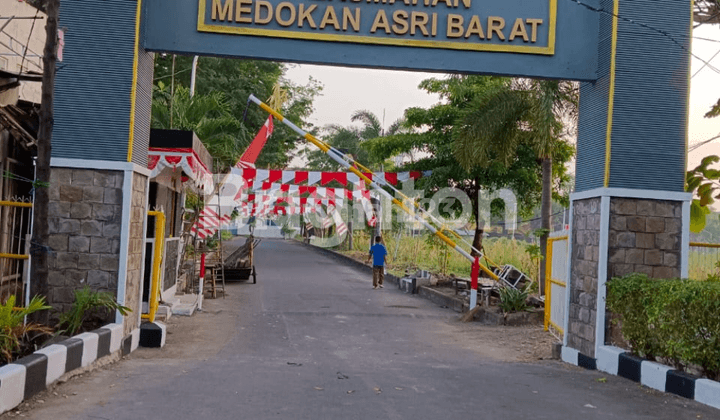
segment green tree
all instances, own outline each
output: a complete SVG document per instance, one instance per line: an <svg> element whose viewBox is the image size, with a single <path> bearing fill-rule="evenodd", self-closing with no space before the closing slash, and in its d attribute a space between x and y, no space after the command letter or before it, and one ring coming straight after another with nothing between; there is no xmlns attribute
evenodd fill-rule
<svg viewBox="0 0 720 420"><path fill-rule="evenodd" d="M154 89L152 108L152 128L193 130L219 164L215 169L222 172L234 164L252 139L244 124L231 113L231 107L223 92L212 92L208 94L197 94L191 97L189 89L182 86L176 87L172 96L167 86L160 82Z"/></svg>
<svg viewBox="0 0 720 420"><path fill-rule="evenodd" d="M368 110L356 110L351 116L351 121L363 123L361 127L350 126L346 127L333 124L324 127L325 132L324 141L344 153L352 155L356 161L373 170L380 170L387 157L370 154L367 148L363 146L365 141L381 137L385 135L393 135L404 131L403 120L400 119L394 122L385 130L377 116ZM307 152L308 167L314 170L335 171L342 167L334 161L328 158L324 152L315 149Z"/></svg>
<svg viewBox="0 0 720 420"><path fill-rule="evenodd" d="M287 93L287 100L280 111L288 118L310 131L314 128L306 121L313 111L312 102L322 89L318 81L310 78L305 85L296 84L283 77L290 65L275 62L207 57L201 57L198 61L196 81L196 93L200 95L209 95L218 92L224 93L229 114L233 116L245 126L247 132L254 136L269 115L255 105L248 105L248 95L252 94L265 101L272 96L274 86L278 85ZM284 168L293 157L293 151L300 137L284 124L277 123L273 134L266 144L256 163L260 167ZM192 63L192 56L175 56L174 67L172 55L161 55L155 59L155 83L158 87L161 82L166 86L189 88Z"/></svg>
<svg viewBox="0 0 720 420"><path fill-rule="evenodd" d="M410 108L405 111L406 126L411 127L413 131L370 140L363 145L374 155L380 157L414 152L423 157L415 161L405 162L402 166L404 170L433 170L432 176L420 180L418 185L430 193L445 187L461 188L471 199L474 215L477 211L479 190L491 192L504 188L512 189L517 196L519 212L524 215L530 214L541 198L541 169L535 152L529 144L518 144L513 158L503 162L490 153L483 162L476 160L465 166L460 165L455 152L458 147L458 130L479 97L489 90L507 83L507 79L479 76L452 76L444 79L427 79L420 84L420 88L430 93L440 94L441 102L429 108ZM566 176L564 164L571 158L574 149L566 144L554 151L553 171L558 187ZM478 222L472 246L480 250L485 226ZM492 202L492 214L500 214L505 206L501 199Z"/></svg>
<svg viewBox="0 0 720 420"><path fill-rule="evenodd" d="M467 168L477 165L486 166L498 161L509 167L515 160L521 148L530 147L541 162L542 171L541 229L545 232L539 238L544 261L548 234L551 227L550 222L553 188L553 158L569 146L564 138L567 122L571 122L570 127L577 119L578 90L573 83L550 80L532 80L514 79L498 83L483 91L473 99L468 111L462 118L458 126L455 154L461 164ZM541 264L540 279L545 277L545 265ZM540 289L542 294L544 282L540 281Z"/></svg>

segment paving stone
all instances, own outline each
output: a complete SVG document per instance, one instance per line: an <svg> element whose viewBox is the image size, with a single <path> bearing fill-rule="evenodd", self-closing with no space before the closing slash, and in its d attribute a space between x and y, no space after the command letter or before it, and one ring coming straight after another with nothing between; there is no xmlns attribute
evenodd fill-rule
<svg viewBox="0 0 720 420"><path fill-rule="evenodd" d="M96 220L86 220L81 222L81 234L87 236L103 236L103 222Z"/></svg>
<svg viewBox="0 0 720 420"><path fill-rule="evenodd" d="M78 186L68 185L60 185L59 190L59 200L66 202L79 202L83 200L83 188Z"/></svg>
<svg viewBox="0 0 720 420"><path fill-rule="evenodd" d="M665 219L661 217L648 217L646 223L646 232L651 233L661 233L665 231Z"/></svg>
<svg viewBox="0 0 720 420"><path fill-rule="evenodd" d="M91 186L83 187L83 201L91 203L103 203L103 197L105 189L101 187Z"/></svg>
<svg viewBox="0 0 720 420"><path fill-rule="evenodd" d="M78 261L78 269L94 270L100 268L100 256L95 254L80 254Z"/></svg>
<svg viewBox="0 0 720 420"><path fill-rule="evenodd" d="M644 232L646 228L646 218L641 216L631 216L627 218L627 230L634 232Z"/></svg>
<svg viewBox="0 0 720 420"><path fill-rule="evenodd" d="M652 266L659 266L663 264L663 251L655 249L645 250L644 259L644 264Z"/></svg>
<svg viewBox="0 0 720 420"><path fill-rule="evenodd" d="M84 253L89 251L90 247L90 241L88 237L84 236L70 236L68 244L68 252L77 252Z"/></svg>
<svg viewBox="0 0 720 420"><path fill-rule="evenodd" d="M95 170L83 169L73 169L73 177L72 181L73 185L84 186L93 186L94 176Z"/></svg>

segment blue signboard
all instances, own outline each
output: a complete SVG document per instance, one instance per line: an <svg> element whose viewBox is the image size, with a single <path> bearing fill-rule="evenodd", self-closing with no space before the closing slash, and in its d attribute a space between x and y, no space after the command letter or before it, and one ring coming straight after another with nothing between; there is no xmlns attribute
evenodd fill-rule
<svg viewBox="0 0 720 420"><path fill-rule="evenodd" d="M533 76L593 81L597 76L598 15L587 8L566 0L506 0L500 1L460 0L145 0L143 46L150 51L219 55L324 64L433 71Z"/></svg>

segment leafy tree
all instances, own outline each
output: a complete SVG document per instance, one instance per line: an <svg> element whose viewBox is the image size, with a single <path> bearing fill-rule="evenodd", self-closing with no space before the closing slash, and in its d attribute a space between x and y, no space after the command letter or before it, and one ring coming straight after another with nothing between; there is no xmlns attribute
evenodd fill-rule
<svg viewBox="0 0 720 420"><path fill-rule="evenodd" d="M464 167L460 165L455 152L458 146L458 130L462 122L473 109L474 102L486 91L508 83L505 79L476 76L452 76L444 79L431 78L421 82L420 88L440 95L442 101L429 108L410 108L405 111L406 126L411 127L413 131L370 140L363 145L376 157L389 156L405 153L416 152L423 157L416 161L403 163L403 170L433 170L432 176L420 180L418 185L430 193L445 187L461 188L472 200L474 214L478 211L478 191L483 190L492 192L506 187L514 191L518 200L519 212L526 215L531 213L541 197L541 173L536 154L529 144L518 144L515 157L503 162L491 153L481 162L477 160ZM554 151L553 171L558 181L566 177L564 163L569 160L573 152L572 147L566 144ZM482 245L483 225L477 223L473 245L478 250ZM499 215L505 206L500 199L492 202L492 212Z"/></svg>
<svg viewBox="0 0 720 420"><path fill-rule="evenodd" d="M198 60L196 82L196 94L201 95L210 95L219 92L224 92L227 112L243 124L247 133L253 137L269 116L257 106L248 105L249 94L253 94L262 100L266 100L272 96L274 86L279 85L287 94L287 100L280 111L289 119L300 124L309 132L314 127L306 121L313 110L312 105L314 98L322 91L322 86L312 78L304 85L295 84L283 77L289 65L266 61L203 57ZM278 123L272 136L268 141L256 163L260 167L284 168L293 157L292 153L299 136L287 127ZM169 55L160 55L155 59L155 83L158 87L161 81L166 87L171 85L189 88L192 63L192 56L175 56L174 72L175 76L173 84L173 57Z"/></svg>
<svg viewBox="0 0 720 420"><path fill-rule="evenodd" d="M715 203L715 199L720 199L720 170L712 169L709 166L720 162L720 157L715 155L711 155L704 158L697 167L687 172L686 177L686 192L692 192L694 196L690 208L690 230L694 233L699 233L705 228L707 221L707 216L711 213L710 206Z"/></svg>
<svg viewBox="0 0 720 420"><path fill-rule="evenodd" d="M506 166L510 166L518 154L519 148L529 147L541 161L542 173L541 227L546 233L540 236L540 245L544 260L550 224L553 184L553 159L557 153L569 146L563 138L566 121L575 122L577 117L578 91L572 83L553 80L532 80L514 79L493 85L476 96L470 106L470 111L464 115L457 130L456 157L466 167L477 165L486 166L495 162L500 162ZM540 279L544 278L544 264L541 264ZM544 282L540 282L542 294Z"/></svg>
<svg viewBox="0 0 720 420"><path fill-rule="evenodd" d="M152 108L152 128L189 130L195 132L211 154L218 162L219 166L216 170L223 171L234 164L252 139L245 126L231 112L231 107L224 94L220 92L214 92L207 94L197 94L190 98L189 89L179 85L171 96L167 86L160 82L154 89Z"/></svg>
<svg viewBox="0 0 720 420"><path fill-rule="evenodd" d="M354 159L373 170L380 170L381 166L385 161L387 156L371 155L363 145L366 140L382 137L386 134L393 135L404 130L402 119L393 122L387 130L383 129L382 124L376 115L367 110L359 110L352 113L351 121L363 123L360 128L352 126L344 127L334 124L326 126L323 130L328 134L323 138L326 142L344 153L352 155ZM341 169L340 165L328 158L324 152L317 150L312 150L307 153L309 163L308 167L315 170L334 171Z"/></svg>

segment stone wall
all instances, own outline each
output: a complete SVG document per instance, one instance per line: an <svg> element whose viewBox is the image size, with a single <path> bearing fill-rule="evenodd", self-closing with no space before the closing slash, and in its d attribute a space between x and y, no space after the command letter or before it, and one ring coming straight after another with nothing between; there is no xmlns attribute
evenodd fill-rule
<svg viewBox="0 0 720 420"><path fill-rule="evenodd" d="M611 198L610 207L610 224L608 249L608 273L610 277L621 276L634 272L643 273L655 278L674 278L680 276L680 249L682 230L682 202L621 198Z"/></svg>
<svg viewBox="0 0 720 420"><path fill-rule="evenodd" d="M571 282L569 315L569 331L567 331L567 342L568 346L587 356L594 357L596 316L597 306L598 266L600 248L601 198L574 201L573 210L572 252L571 259Z"/></svg>
<svg viewBox="0 0 720 420"><path fill-rule="evenodd" d="M612 197L610 204L610 219L608 249L608 278L622 276L632 273L644 273L651 277L664 279L680 277L682 222L682 202ZM630 345L624 340L619 323L614 314L607 312L605 343L628 349Z"/></svg>
<svg viewBox="0 0 720 420"><path fill-rule="evenodd" d="M142 285L142 265L145 233L143 229L145 220L147 216L147 177L137 173L133 173L132 178L132 192L130 220L130 230L127 266L126 292L125 305L133 310L133 315L126 317L124 334L128 334L134 329L139 327L138 318L141 309L140 294L140 289Z"/></svg>
<svg viewBox="0 0 720 420"><path fill-rule="evenodd" d="M122 209L123 171L64 168L52 168L49 195L49 245L52 251L48 257L49 270L49 292L48 301L56 310L67 311L74 300L74 291L88 284L93 290L117 293Z"/></svg>

